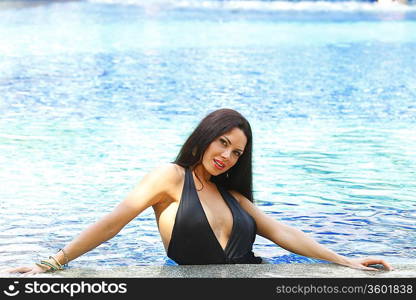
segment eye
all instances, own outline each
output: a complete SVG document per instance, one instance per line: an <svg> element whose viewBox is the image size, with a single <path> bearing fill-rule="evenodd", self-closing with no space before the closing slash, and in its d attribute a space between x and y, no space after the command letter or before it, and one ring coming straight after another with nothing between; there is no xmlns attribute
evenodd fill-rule
<svg viewBox="0 0 416 300"><path fill-rule="evenodd" d="M243 154L239 151L234 151L234 154L238 157L239 157Z"/></svg>
<svg viewBox="0 0 416 300"><path fill-rule="evenodd" d="M227 146L227 141L225 139L221 138L220 139L220 143L225 146Z"/></svg>

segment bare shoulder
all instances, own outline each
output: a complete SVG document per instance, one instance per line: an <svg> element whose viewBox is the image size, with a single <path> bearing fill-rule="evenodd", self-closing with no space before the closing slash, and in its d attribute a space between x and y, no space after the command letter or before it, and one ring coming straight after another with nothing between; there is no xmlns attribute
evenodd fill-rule
<svg viewBox="0 0 416 300"><path fill-rule="evenodd" d="M184 169L177 165L168 163L170 164L164 164L154 168L143 177L129 194L127 197L127 201L133 203L145 203L146 206L154 205L163 200L172 196L177 191L180 184L183 183L184 173Z"/></svg>
<svg viewBox="0 0 416 300"><path fill-rule="evenodd" d="M163 184L164 186L168 186L180 184L183 180L185 172L183 167L173 163L166 163L156 167L151 171L142 179L151 181L155 184Z"/></svg>

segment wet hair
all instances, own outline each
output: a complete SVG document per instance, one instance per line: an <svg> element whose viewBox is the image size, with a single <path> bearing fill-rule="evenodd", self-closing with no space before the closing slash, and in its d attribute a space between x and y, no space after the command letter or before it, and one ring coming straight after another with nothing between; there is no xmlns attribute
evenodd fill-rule
<svg viewBox="0 0 416 300"><path fill-rule="evenodd" d="M241 129L247 138L247 143L242 155L238 159L236 164L226 172L217 176L212 176L210 181L222 186L227 190L235 190L253 202L252 181L252 133L250 123L238 112L231 109L223 108L209 113L199 124L185 142L176 158L175 163L185 168L191 168L193 171L202 161L203 155L210 144L217 138L227 132L235 128Z"/></svg>

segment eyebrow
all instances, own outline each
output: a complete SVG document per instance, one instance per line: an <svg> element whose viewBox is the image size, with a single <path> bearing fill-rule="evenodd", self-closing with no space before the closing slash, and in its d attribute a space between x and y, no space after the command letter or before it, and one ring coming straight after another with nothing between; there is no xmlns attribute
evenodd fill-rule
<svg viewBox="0 0 416 300"><path fill-rule="evenodd" d="M231 141L224 135L222 136L227 140L230 145L232 145ZM238 151L245 152L241 149L237 148L237 150L240 150Z"/></svg>

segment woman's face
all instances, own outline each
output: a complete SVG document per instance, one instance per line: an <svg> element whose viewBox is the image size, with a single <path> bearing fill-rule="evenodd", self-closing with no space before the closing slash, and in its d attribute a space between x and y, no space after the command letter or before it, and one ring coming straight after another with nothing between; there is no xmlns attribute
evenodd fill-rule
<svg viewBox="0 0 416 300"><path fill-rule="evenodd" d="M247 138L242 130L238 128L234 128L213 140L208 147L205 152L202 159L202 163L204 167L212 176L216 176L226 172L236 164L239 158L243 153L247 142Z"/></svg>

